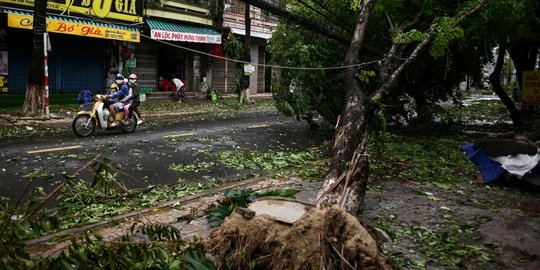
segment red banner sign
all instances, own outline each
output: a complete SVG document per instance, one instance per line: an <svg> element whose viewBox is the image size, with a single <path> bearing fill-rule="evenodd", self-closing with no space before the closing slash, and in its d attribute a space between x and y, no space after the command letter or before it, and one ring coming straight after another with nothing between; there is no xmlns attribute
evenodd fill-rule
<svg viewBox="0 0 540 270"><path fill-rule="evenodd" d="M160 30L152 29L151 34L152 39L161 40L178 41L191 42L200 43L221 44L221 36L215 35L209 35L189 33L185 33L169 31Z"/></svg>

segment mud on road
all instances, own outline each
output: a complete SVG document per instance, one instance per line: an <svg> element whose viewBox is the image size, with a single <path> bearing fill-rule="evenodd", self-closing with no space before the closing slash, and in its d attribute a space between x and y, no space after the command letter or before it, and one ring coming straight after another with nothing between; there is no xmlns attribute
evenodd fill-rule
<svg viewBox="0 0 540 270"><path fill-rule="evenodd" d="M495 185L486 186L473 179L467 183L457 183L452 186L438 186L431 184L394 180L383 180L375 176L371 181L371 188L366 195L363 212L359 218L363 223L378 239L386 253L392 256L399 268L408 269L540 269L540 197L538 191L534 192L523 187Z"/></svg>

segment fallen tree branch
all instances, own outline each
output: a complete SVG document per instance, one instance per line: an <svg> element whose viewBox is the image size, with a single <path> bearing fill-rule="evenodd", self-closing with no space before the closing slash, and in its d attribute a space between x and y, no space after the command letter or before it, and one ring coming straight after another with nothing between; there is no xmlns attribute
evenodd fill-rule
<svg viewBox="0 0 540 270"><path fill-rule="evenodd" d="M48 201L60 190L67 184L69 180L75 177L87 167L89 166L102 155L100 154L99 154L87 163L82 167L74 174L68 177L60 184L54 189L33 209L24 216L23 219L26 219L32 216Z"/></svg>

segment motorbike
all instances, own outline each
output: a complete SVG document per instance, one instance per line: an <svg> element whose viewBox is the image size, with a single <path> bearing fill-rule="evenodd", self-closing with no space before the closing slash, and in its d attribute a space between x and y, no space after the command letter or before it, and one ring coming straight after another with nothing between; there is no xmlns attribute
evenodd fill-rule
<svg viewBox="0 0 540 270"><path fill-rule="evenodd" d="M75 135L79 137L88 137L95 131L96 127L102 130L120 130L125 133L131 133L137 128L137 122L139 118L136 112L128 116L129 124L123 124L111 127L111 125L114 121L118 121L124 119L124 111L121 111L116 114L116 119L113 119L108 109L104 107L104 100L106 99L105 95L97 94L94 99L94 102L81 105L81 111L79 111L73 120L72 125L72 129Z"/></svg>

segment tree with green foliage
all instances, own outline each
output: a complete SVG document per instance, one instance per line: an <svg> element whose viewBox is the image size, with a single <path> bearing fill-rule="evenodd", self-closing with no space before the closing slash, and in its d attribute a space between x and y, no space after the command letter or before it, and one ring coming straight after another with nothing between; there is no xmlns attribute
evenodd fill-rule
<svg viewBox="0 0 540 270"><path fill-rule="evenodd" d="M246 34L242 41L237 35L231 34L224 42L224 50L228 57L236 61L236 75L233 88L239 99L240 104L250 104L249 91L249 76L244 75L244 63L250 63L250 42L251 38L250 34L251 28L250 9L250 5L246 4L244 8L244 13Z"/></svg>
<svg viewBox="0 0 540 270"><path fill-rule="evenodd" d="M245 43L242 43L242 40L238 36L233 34L228 38L224 41L224 50L228 57L236 61L235 65L236 71L236 75L233 88L236 94L238 95L240 103L243 103L243 98L245 94L246 84L246 76L243 76L243 70L244 62L241 60L246 58L245 50L246 51Z"/></svg>
<svg viewBox="0 0 540 270"><path fill-rule="evenodd" d="M513 0L504 0L491 3L489 8L483 15L482 20L487 27L481 28L483 34L491 39L486 41L494 44L493 47L497 46L497 55L494 70L489 77L494 92L498 95L509 111L513 122L515 126L520 126L524 124L520 113L501 84L506 53L509 52L512 61L516 70L516 75L519 88L522 89L522 77L523 71L527 71L534 70L537 64L540 45L540 6L538 1L532 0L519 1Z"/></svg>
<svg viewBox="0 0 540 270"><path fill-rule="evenodd" d="M322 37L293 25L283 24L273 36L271 46L274 62L282 66L302 66L311 68L283 70L275 91L279 109L287 113L298 116L314 111L318 112L330 122L335 122L336 116L341 116L335 136L330 167L317 199L318 204L340 204L353 213L358 213L364 196L369 174L369 152L367 146L368 139L376 124L375 120L383 108L398 107L400 98L407 94L431 104L443 97L452 95L453 87L464 77L452 64L452 52L461 55L462 66L469 68L480 61L467 62L462 59L467 56L456 44L462 41L465 34L463 25L487 6L488 0L452 1L395 1L385 0L335 1L328 5L315 0L305 3L321 10L326 16L319 16L305 5L290 5L291 11L314 19L338 32L350 33L350 44L345 45L341 42ZM332 23L327 17L335 18ZM339 66L343 68L329 68Z"/></svg>

